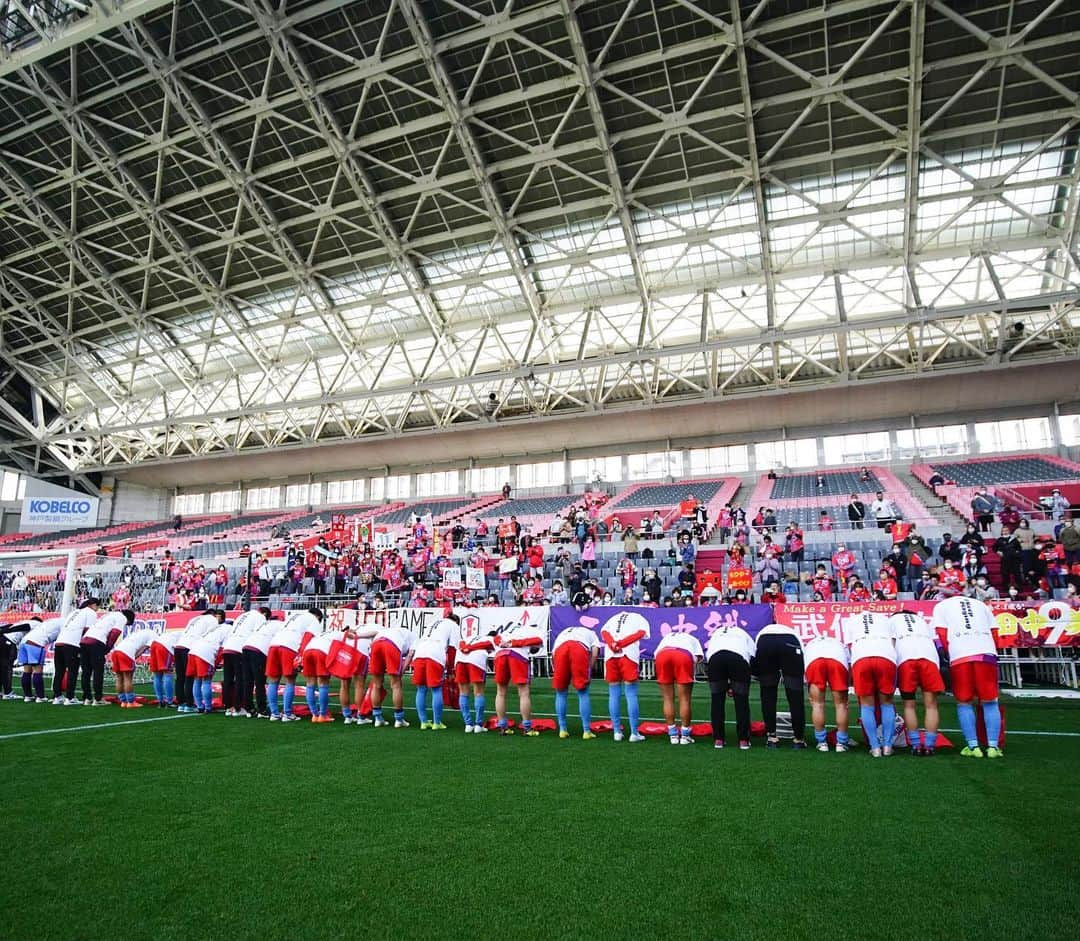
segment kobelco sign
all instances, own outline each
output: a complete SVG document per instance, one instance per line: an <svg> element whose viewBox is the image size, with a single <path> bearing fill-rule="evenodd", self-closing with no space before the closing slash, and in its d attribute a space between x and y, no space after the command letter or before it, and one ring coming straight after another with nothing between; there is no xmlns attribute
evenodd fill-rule
<svg viewBox="0 0 1080 941"><path fill-rule="evenodd" d="M20 524L20 529L29 530L36 529L40 530L91 527L97 525L98 499L89 497L79 498L57 498L36 496L24 498Z"/></svg>

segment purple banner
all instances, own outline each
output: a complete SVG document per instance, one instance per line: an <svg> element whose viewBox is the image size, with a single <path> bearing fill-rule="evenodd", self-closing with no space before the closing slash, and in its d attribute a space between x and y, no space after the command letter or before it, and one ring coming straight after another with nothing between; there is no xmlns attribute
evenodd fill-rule
<svg viewBox="0 0 1080 941"><path fill-rule="evenodd" d="M570 627L584 626L594 630L599 634L608 620L623 612L632 612L643 616L650 625L650 637L641 641L641 652L644 657L651 658L655 648L662 638L673 632L692 633L705 648L713 631L725 624L735 625L744 629L754 638L763 627L773 623L772 605L764 604L748 605L724 605L690 608L658 608L615 606L595 606L580 612L571 607L559 606L550 608L550 637L552 645L560 632Z"/></svg>

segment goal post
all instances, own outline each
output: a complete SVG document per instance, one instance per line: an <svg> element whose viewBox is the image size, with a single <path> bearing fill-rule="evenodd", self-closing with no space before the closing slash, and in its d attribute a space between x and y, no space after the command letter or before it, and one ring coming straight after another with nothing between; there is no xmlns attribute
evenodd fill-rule
<svg viewBox="0 0 1080 941"><path fill-rule="evenodd" d="M64 586L58 613L62 617L66 617L72 609L75 595L75 587L78 555L80 550L73 548L43 550L12 550L0 551L0 569L31 569L35 560L55 560L59 558L66 558Z"/></svg>

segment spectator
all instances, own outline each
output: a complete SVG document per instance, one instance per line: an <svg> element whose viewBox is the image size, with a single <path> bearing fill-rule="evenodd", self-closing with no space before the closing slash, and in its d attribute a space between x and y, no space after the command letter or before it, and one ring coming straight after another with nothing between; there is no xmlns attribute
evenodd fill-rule
<svg viewBox="0 0 1080 941"><path fill-rule="evenodd" d="M108 555L108 551L104 545L100 545L96 551L95 556L99 558L106 558Z"/></svg>
<svg viewBox="0 0 1080 941"><path fill-rule="evenodd" d="M915 590L915 584L921 577L924 566L930 558L931 553L930 548L921 534L916 532L916 525L912 524L905 543L908 571L907 569L908 582L912 586L909 590Z"/></svg>
<svg viewBox="0 0 1080 941"><path fill-rule="evenodd" d="M832 578L828 574L825 564L819 563L816 567L814 575L808 580L816 600L827 601L831 601L834 593L834 583Z"/></svg>
<svg viewBox="0 0 1080 941"><path fill-rule="evenodd" d="M718 515L717 525L720 544L728 544L731 535L733 524L731 503L724 506Z"/></svg>
<svg viewBox="0 0 1080 941"><path fill-rule="evenodd" d="M1022 546L1016 535L1006 528L995 543L995 550L1001 559L1001 576L1003 585L1007 586L1011 584L1020 585L1023 581Z"/></svg>
<svg viewBox="0 0 1080 941"><path fill-rule="evenodd" d="M622 539L624 552L629 559L633 560L637 559L639 550L638 537L632 525L628 525L623 532Z"/></svg>
<svg viewBox="0 0 1080 941"><path fill-rule="evenodd" d="M860 470L860 482L870 482L871 478L871 474L867 466L862 466Z"/></svg>
<svg viewBox="0 0 1080 941"><path fill-rule="evenodd" d="M877 491L874 499L871 504L870 511L879 529L883 530L887 528L895 521L897 514L891 500L885 497L882 491Z"/></svg>
<svg viewBox="0 0 1080 941"><path fill-rule="evenodd" d="M946 558L939 574L940 587L944 595L949 596L960 594L965 586L965 579L962 570L955 566L951 558Z"/></svg>
<svg viewBox="0 0 1080 941"><path fill-rule="evenodd" d="M697 553L697 549L693 541L688 534L679 538L678 555L680 561L685 564L692 564L696 559Z"/></svg>
<svg viewBox="0 0 1080 941"><path fill-rule="evenodd" d="M1034 547L1035 543L1035 534L1027 518L1022 518L1013 534L1019 544L1021 552L1021 568L1024 578L1034 568L1034 564L1037 554Z"/></svg>
<svg viewBox="0 0 1080 941"><path fill-rule="evenodd" d="M985 550L985 541L983 537L976 527L975 523L969 523L964 534L960 537L959 544L962 547L971 547L981 555Z"/></svg>
<svg viewBox="0 0 1080 941"><path fill-rule="evenodd" d="M816 488L820 491L825 489L826 483L825 476L819 472L816 476L815 480Z"/></svg>
<svg viewBox="0 0 1080 941"><path fill-rule="evenodd" d="M179 532L182 528L183 522L181 514L175 514L173 521L173 528L174 532Z"/></svg>
<svg viewBox="0 0 1080 941"><path fill-rule="evenodd" d="M778 479L777 469L773 468L768 471L767 477L770 481L774 481Z"/></svg>
<svg viewBox="0 0 1080 941"><path fill-rule="evenodd" d="M586 535L581 549L581 557L583 566L586 570L590 570L596 566L596 543L591 535Z"/></svg>
<svg viewBox="0 0 1080 941"><path fill-rule="evenodd" d="M971 597L979 601L986 602L999 599L1000 595L997 589L989 584L986 574L982 574L977 576L974 582L965 593L969 597Z"/></svg>
<svg viewBox="0 0 1080 941"><path fill-rule="evenodd" d="M850 584L847 591L845 600L850 603L865 603L873 600L871 593L859 579L855 578Z"/></svg>
<svg viewBox="0 0 1080 941"><path fill-rule="evenodd" d="M1064 520L1066 513L1071 507L1070 501L1063 496L1058 488L1054 488L1051 493L1050 510L1051 519L1055 522L1061 522Z"/></svg>
<svg viewBox="0 0 1080 941"><path fill-rule="evenodd" d="M761 602L768 604L782 603L786 603L787 599L785 594L781 591L780 586L776 581L771 581L764 587Z"/></svg>
<svg viewBox="0 0 1080 941"><path fill-rule="evenodd" d="M653 538L660 539L664 534L664 523L660 513L657 509L653 514L651 522Z"/></svg>
<svg viewBox="0 0 1080 941"><path fill-rule="evenodd" d="M759 559L755 569L763 586L771 581L778 581L782 575L780 560L782 553L780 549L773 545L771 536L765 535L759 554Z"/></svg>
<svg viewBox="0 0 1080 941"><path fill-rule="evenodd" d="M605 540L609 532L607 525L603 519L599 519L595 525L595 534L598 542L602 542Z"/></svg>
<svg viewBox="0 0 1080 941"><path fill-rule="evenodd" d="M657 601L662 597L662 585L661 581L657 575L655 569L649 568L645 572L642 578L641 583L644 592L648 595L650 600Z"/></svg>
<svg viewBox="0 0 1080 941"><path fill-rule="evenodd" d="M1070 517L1064 521L1059 534L1059 539L1063 550L1066 567L1071 570L1074 565L1080 564L1080 531L1076 527L1074 518Z"/></svg>
<svg viewBox="0 0 1080 941"><path fill-rule="evenodd" d="M994 515L997 508L997 500L987 492L986 487L980 487L970 503L974 522L978 525L979 532L990 532L994 521Z"/></svg>
<svg viewBox="0 0 1080 941"><path fill-rule="evenodd" d="M865 505L858 495L853 493L850 498L847 507L847 515L853 529L863 529L867 511Z"/></svg>
<svg viewBox="0 0 1080 941"><path fill-rule="evenodd" d="M936 601L946 596L941 592L939 576L935 573L931 573L926 580L918 595L918 600L925 600Z"/></svg>
<svg viewBox="0 0 1080 941"><path fill-rule="evenodd" d="M1015 507L1008 503L1005 503L999 517L1003 533L1006 529L1010 532L1014 531L1017 527L1021 519L1021 515Z"/></svg>
<svg viewBox="0 0 1080 941"><path fill-rule="evenodd" d="M778 528L778 524L774 508L769 507L765 509L763 524L766 532L775 534Z"/></svg>
<svg viewBox="0 0 1080 941"><path fill-rule="evenodd" d="M818 527L820 531L832 531L834 528L834 522L829 514L827 510L822 510L818 522Z"/></svg>
<svg viewBox="0 0 1080 941"><path fill-rule="evenodd" d="M889 566L896 581L898 588L906 592L913 590L909 579L909 563L902 547L895 543L891 550L883 559L883 563Z"/></svg>
<svg viewBox="0 0 1080 941"><path fill-rule="evenodd" d="M550 599L551 606L565 606L569 604L569 596L560 580L553 581Z"/></svg>
<svg viewBox="0 0 1080 941"><path fill-rule="evenodd" d="M934 471L928 479L928 484L936 496L938 492L937 488L946 482L945 479L940 472Z"/></svg>
<svg viewBox="0 0 1080 941"><path fill-rule="evenodd" d="M883 567L879 571L877 580L873 583L872 587L876 600L895 600L898 593L898 587L896 579L892 576L887 568Z"/></svg>
<svg viewBox="0 0 1080 941"><path fill-rule="evenodd" d="M621 534L623 531L623 527L621 522L618 517L612 517L610 525L610 530L612 535Z"/></svg>
<svg viewBox="0 0 1080 941"><path fill-rule="evenodd" d="M791 561L797 564L801 564L804 560L805 550L804 533L794 522L790 522L787 527L785 536L786 550Z"/></svg>
<svg viewBox="0 0 1080 941"><path fill-rule="evenodd" d="M511 486L509 482L507 482L503 485L501 493L504 500L509 500L512 492Z"/></svg>
<svg viewBox="0 0 1080 941"><path fill-rule="evenodd" d="M544 573L544 551L542 545L538 542L529 546L526 552L526 557L528 562L530 573L533 577L542 578Z"/></svg>
<svg viewBox="0 0 1080 941"><path fill-rule="evenodd" d="M846 585L855 568L856 560L854 553L846 549L846 545L842 542L837 545L837 549L834 553L831 560L834 572L838 581L842 585Z"/></svg>
<svg viewBox="0 0 1080 941"><path fill-rule="evenodd" d="M951 561L955 564L959 564L963 551L962 547L954 541L951 534L947 532L942 537L943 541L938 551L938 555L943 563L947 560Z"/></svg>

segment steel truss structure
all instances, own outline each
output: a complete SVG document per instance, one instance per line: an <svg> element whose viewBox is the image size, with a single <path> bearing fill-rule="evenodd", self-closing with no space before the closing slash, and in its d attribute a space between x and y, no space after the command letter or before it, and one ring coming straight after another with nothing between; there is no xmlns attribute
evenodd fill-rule
<svg viewBox="0 0 1080 941"><path fill-rule="evenodd" d="M236 454L290 444L400 435L419 430L843 384L1077 356L1080 294L1080 6L1067 0L722 0L172 0L91 3L76 41L54 34L0 57L0 351L4 372L0 417L7 460L31 472L60 468L72 475L193 455Z"/></svg>

